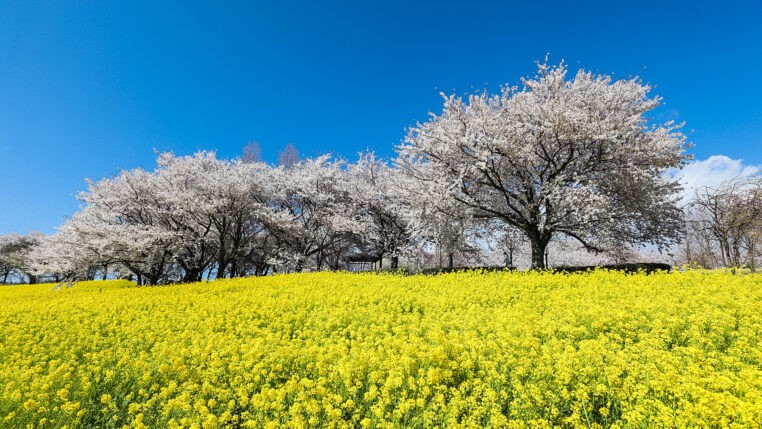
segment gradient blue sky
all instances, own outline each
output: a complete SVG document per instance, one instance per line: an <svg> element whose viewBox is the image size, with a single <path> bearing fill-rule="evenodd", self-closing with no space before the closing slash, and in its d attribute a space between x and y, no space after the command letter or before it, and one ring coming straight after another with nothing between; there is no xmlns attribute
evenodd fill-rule
<svg viewBox="0 0 762 429"><path fill-rule="evenodd" d="M37 231L51 232L77 209L76 193L85 188L84 177L98 179L128 168L154 166L154 149L187 155L199 149L216 149L221 157L237 157L248 140L259 141L265 160L274 160L282 147L291 142L306 156L329 152L349 157L367 147L389 157L409 126L442 106L439 91L462 93L486 88L493 90L534 72L534 62L549 53L551 63L564 59L572 69L583 68L620 77L639 76L666 100L657 117L684 120L698 160L718 153L754 166L762 163L762 2L676 2L673 6L647 1L585 3L581 2L439 2L375 1L336 3L263 1L257 2L24 1L0 2L0 233Z"/></svg>

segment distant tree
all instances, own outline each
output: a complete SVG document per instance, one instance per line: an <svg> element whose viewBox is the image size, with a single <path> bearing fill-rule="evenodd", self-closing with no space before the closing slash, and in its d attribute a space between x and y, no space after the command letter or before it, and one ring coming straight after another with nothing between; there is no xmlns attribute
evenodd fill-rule
<svg viewBox="0 0 762 429"><path fill-rule="evenodd" d="M479 233L485 240L489 240L489 245L492 246L494 241L496 249L500 251L503 257L502 264L507 267L516 267L520 255L525 247L527 242L526 237L523 232L503 222L493 220L489 220L479 227Z"/></svg>
<svg viewBox="0 0 762 429"><path fill-rule="evenodd" d="M260 145L255 141L250 141L243 149L241 159L242 162L249 163L253 163L262 161L262 153Z"/></svg>
<svg viewBox="0 0 762 429"><path fill-rule="evenodd" d="M440 257L440 267L443 266L442 260L445 256L447 260L447 267L452 269L455 265L455 258L456 254L463 254L472 252L474 250L467 240L469 233L474 232L471 223L471 219L457 211L448 212L436 210L428 213L428 225L435 228L429 229L432 233L430 239L436 246Z"/></svg>
<svg viewBox="0 0 762 429"><path fill-rule="evenodd" d="M42 233L34 232L29 234L11 234L0 236L0 279L2 284L8 283L9 278L15 277L17 281L24 282L35 283L36 277L32 269L33 260L31 255L35 249L39 246L44 237Z"/></svg>
<svg viewBox="0 0 762 429"><path fill-rule="evenodd" d="M1 284L7 284L9 279L19 269L17 268L18 262L16 256L16 252L13 248L13 244L16 240L16 234L10 234L8 235L0 236L0 277L2 280Z"/></svg>
<svg viewBox="0 0 762 429"><path fill-rule="evenodd" d="M756 270L757 256L760 251L760 239L762 239L762 176L754 176L731 179L715 187L699 188L689 206L687 215L688 233L685 248L687 262L697 264L705 267L728 266L738 267L747 266L752 270Z"/></svg>
<svg viewBox="0 0 762 429"><path fill-rule="evenodd" d="M398 180L400 184L399 189L404 192L399 204L399 210L403 213L412 242L422 242L435 247L438 261L439 269L444 266L444 258L448 268L454 268L456 255L463 257L474 252L475 248L469 243L469 239L477 239L480 232L472 211L459 205L456 201L440 194L430 194L420 191L416 183L408 178L406 181ZM402 172L396 172L398 178L406 177Z"/></svg>
<svg viewBox="0 0 762 429"><path fill-rule="evenodd" d="M301 160L301 158L298 151L294 145L289 143L278 153L278 165L288 169Z"/></svg>
<svg viewBox="0 0 762 429"><path fill-rule="evenodd" d="M36 275L50 278L56 281L92 280L99 267L104 267L110 264L112 268L118 268L116 262L112 259L124 233L117 228L113 229L106 227L95 210L89 207L84 207L58 228L55 233L45 238L32 254L33 270ZM131 236L130 240L135 240L136 236Z"/></svg>
<svg viewBox="0 0 762 429"><path fill-rule="evenodd" d="M339 256L335 252L345 250L366 227L357 215L354 201L350 198L351 190L344 174L344 161L334 160L325 155L318 158L305 160L287 167L282 165L271 172L269 183L273 190L273 199L270 204L280 215L290 219L290 225L276 233L278 242L277 246L282 261L281 266L298 271L311 267L320 270L328 266L335 268Z"/></svg>
<svg viewBox="0 0 762 429"><path fill-rule="evenodd" d="M545 250L552 237L562 235L578 241L589 251L601 252L611 243L652 244L662 249L680 239L681 216L675 197L681 185L665 176L665 171L682 165L688 158L685 154L686 142L680 125L672 122L652 124L646 114L660 104L660 97L649 97L650 87L635 79L612 81L611 77L579 71L573 79L567 81L567 66L540 64L537 77L523 80L523 89L505 87L499 95L484 93L469 96L466 100L453 96L445 96L443 112L411 128L403 144L398 147L400 167L418 181L420 192L447 196L472 212L475 217L497 219L523 232L531 245L533 268L545 268Z"/></svg>
<svg viewBox="0 0 762 429"><path fill-rule="evenodd" d="M389 167L385 161L376 158L374 152L360 154L357 162L348 166L346 179L351 187L350 196L355 203L358 216L367 224L360 233L365 246L365 250L373 253L380 258L382 265L384 255L390 258L390 268L397 269L399 264L399 257L408 250L414 227L410 221L409 211L417 204L410 200L408 191L411 187L402 183L408 178Z"/></svg>

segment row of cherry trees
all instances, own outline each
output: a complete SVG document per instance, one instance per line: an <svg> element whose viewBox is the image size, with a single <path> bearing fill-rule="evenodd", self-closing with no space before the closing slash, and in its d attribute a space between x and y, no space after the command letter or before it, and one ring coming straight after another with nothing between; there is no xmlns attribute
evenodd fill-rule
<svg viewBox="0 0 762 429"><path fill-rule="evenodd" d="M156 171L132 170L92 183L79 197L83 208L32 252L36 272L73 277L101 275L108 272L131 273L139 282L153 284L171 280L194 281L211 274L221 277L310 269L341 269L356 256L387 257L393 269L401 256L411 255L412 261L434 248L452 266L455 255L462 255L472 248L503 240L511 260L517 238L529 244L532 268L546 267L548 245L553 239L575 242L594 253L613 252L632 245L649 244L661 249L675 244L682 234L682 212L678 205L679 183L666 172L685 163L687 144L679 123L656 123L648 114L660 105L660 98L649 95L650 87L635 79L617 80L581 70L571 78L564 63L554 66L539 64L537 75L523 80L521 87L505 87L497 96L486 92L462 98L444 95L443 112L411 127L394 160L386 163L366 153L355 163L325 156L299 161L293 149L282 154L279 167L257 162L258 150L249 146L240 160L221 160L209 151L189 156L159 155Z"/></svg>
<svg viewBox="0 0 762 429"><path fill-rule="evenodd" d="M438 231L426 229L432 222L422 222L429 214L426 210L408 203L412 188L404 175L399 175L372 154L363 154L355 164L325 156L273 167L265 163L221 160L210 152L200 152L192 156L160 154L156 171L132 170L122 172L116 177L88 183L88 190L79 195L83 208L40 245L35 256L40 273L56 273L64 277L90 277L112 273L132 273L139 283L155 284L168 281L196 281L213 274L216 278L266 274L274 272L347 268L347 261L357 256L388 257L394 269L401 253L436 239Z"/></svg>

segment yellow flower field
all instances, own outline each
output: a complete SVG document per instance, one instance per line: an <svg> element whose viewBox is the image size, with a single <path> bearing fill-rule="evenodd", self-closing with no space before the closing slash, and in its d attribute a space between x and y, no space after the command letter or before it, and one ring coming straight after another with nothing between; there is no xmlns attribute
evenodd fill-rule
<svg viewBox="0 0 762 429"><path fill-rule="evenodd" d="M1 287L0 298L0 427L357 427L536 427L761 427L762 416L762 277L721 272L692 271L648 276L603 272L564 275L541 273L458 273L435 276L323 273L308 273L171 286L138 288L124 281L87 282L56 290L50 285Z"/></svg>

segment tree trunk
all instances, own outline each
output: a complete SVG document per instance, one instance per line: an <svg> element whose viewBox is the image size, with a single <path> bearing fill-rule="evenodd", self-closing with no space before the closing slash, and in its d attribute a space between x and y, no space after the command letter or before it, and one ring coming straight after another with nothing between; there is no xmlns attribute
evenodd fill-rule
<svg viewBox="0 0 762 429"><path fill-rule="evenodd" d="M225 247L225 241L223 237L219 241L219 249L217 259L218 268L215 279L220 279L226 277L226 271L228 267L229 263L229 259Z"/></svg>
<svg viewBox="0 0 762 429"><path fill-rule="evenodd" d="M186 270L184 274L183 281L185 283L197 282L200 281L201 275L201 270L195 269L191 270Z"/></svg>
<svg viewBox="0 0 762 429"><path fill-rule="evenodd" d="M322 269L324 261L324 255L322 251L320 252L318 252L316 256L316 271L322 271Z"/></svg>
<svg viewBox="0 0 762 429"><path fill-rule="evenodd" d="M148 280L148 284L153 286L154 285L158 285L159 280L161 276L161 274L159 273L150 273Z"/></svg>
<svg viewBox="0 0 762 429"><path fill-rule="evenodd" d="M220 279L225 278L226 274L227 260L223 259L219 259L221 260L218 260L218 266L216 274L215 279Z"/></svg>
<svg viewBox="0 0 762 429"><path fill-rule="evenodd" d="M754 240L750 238L749 240L748 249L749 266L751 273L755 273L756 272L755 255L755 244L756 244Z"/></svg>
<svg viewBox="0 0 762 429"><path fill-rule="evenodd" d="M254 275L257 276L264 276L267 271L267 266L263 264L257 264L255 267L254 271Z"/></svg>
<svg viewBox="0 0 762 429"><path fill-rule="evenodd" d="M733 266L738 267L742 267L743 264L741 258L741 254L740 247L738 239L734 239L732 249L733 262Z"/></svg>
<svg viewBox="0 0 762 429"><path fill-rule="evenodd" d="M730 249L729 243L724 239L720 242L720 243L722 258L722 265L726 267L732 264L731 260Z"/></svg>
<svg viewBox="0 0 762 429"><path fill-rule="evenodd" d="M391 269L394 270L398 269L398 265L399 261L398 256L392 256L391 261Z"/></svg>
<svg viewBox="0 0 762 429"><path fill-rule="evenodd" d="M452 252L448 254L448 268L453 269L454 267L454 255Z"/></svg>
<svg viewBox="0 0 762 429"><path fill-rule="evenodd" d="M102 276L102 280L107 280L108 272L108 264L105 264L103 268L104 268L103 274Z"/></svg>
<svg viewBox="0 0 762 429"><path fill-rule="evenodd" d="M532 257L531 264L532 269L545 269L546 268L545 252L550 238L548 234L542 234L538 233L536 234L531 234L529 237L531 248Z"/></svg>
<svg viewBox="0 0 762 429"><path fill-rule="evenodd" d="M240 277L240 275L238 272L238 262L237 258L236 258L231 261L230 268L229 273L230 271L230 277Z"/></svg>

